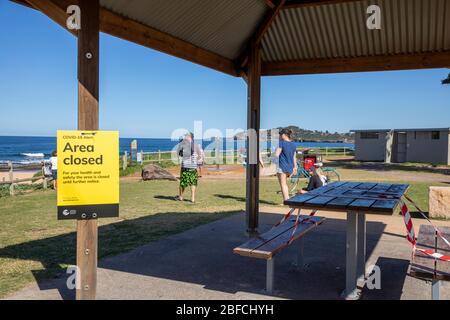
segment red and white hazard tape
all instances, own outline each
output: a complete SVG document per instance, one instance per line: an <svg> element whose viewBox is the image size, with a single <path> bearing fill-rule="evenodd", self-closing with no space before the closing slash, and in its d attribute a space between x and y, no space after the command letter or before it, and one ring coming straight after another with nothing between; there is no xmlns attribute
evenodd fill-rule
<svg viewBox="0 0 450 320"><path fill-rule="evenodd" d="M294 209L290 209L290 211L284 215L282 219L271 228L273 229L280 225L290 217L295 210L297 210L297 214L293 230L290 238L287 243L289 245L293 242L295 234L300 224L313 223L315 223L314 220L308 217L300 220L301 209L297 209L293 208ZM318 210L314 210L310 213L310 217L314 216Z"/></svg>
<svg viewBox="0 0 450 320"><path fill-rule="evenodd" d="M413 248L413 255L416 250L426 255L438 260L445 261L450 261L450 257L439 253L428 250L417 248L417 244L413 225L410 213L408 208L406 204L403 200L400 200L401 212L404 219L405 224L407 231L407 240L412 244ZM440 238L450 247L450 242L444 237L442 232L440 231L438 227L433 224L423 212L408 196L404 195L405 199L407 199L433 227L436 231Z"/></svg>
<svg viewBox="0 0 450 320"><path fill-rule="evenodd" d="M408 208L405 202L400 198L400 207L401 211L407 231L406 239L412 244L413 248L413 255L416 250L425 254L426 255L438 260L445 261L450 261L450 257L439 253L428 250L417 248L417 245L414 228L411 216ZM441 230L431 222L431 221L424 213L414 202L414 201L405 194L404 198L411 203L426 220L432 225L436 232L443 241L450 247L450 241L445 238ZM292 243L299 224L302 224L310 222L314 222L311 218L299 219L301 211L299 208L298 210L296 219L293 231L287 245L289 245ZM275 224L273 228L277 227L289 218L296 209L293 208L276 224ZM383 198L390 199L399 199L398 197L391 195L379 195ZM314 216L317 212L317 210L313 210L310 215L310 217Z"/></svg>

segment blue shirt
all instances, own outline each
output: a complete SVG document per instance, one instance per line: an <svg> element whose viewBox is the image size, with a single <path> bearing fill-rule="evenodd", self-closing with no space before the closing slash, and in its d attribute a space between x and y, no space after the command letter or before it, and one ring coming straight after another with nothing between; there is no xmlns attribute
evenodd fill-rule
<svg viewBox="0 0 450 320"><path fill-rule="evenodd" d="M281 140L279 142L279 146L282 150L282 151L279 157L279 168L285 173L289 173L290 175L293 171L294 167L294 157L296 150L296 146L294 142Z"/></svg>

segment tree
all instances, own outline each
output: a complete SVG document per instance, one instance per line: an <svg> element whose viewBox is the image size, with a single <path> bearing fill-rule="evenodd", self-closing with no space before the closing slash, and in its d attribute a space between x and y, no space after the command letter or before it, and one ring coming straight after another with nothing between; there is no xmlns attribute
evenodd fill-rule
<svg viewBox="0 0 450 320"><path fill-rule="evenodd" d="M446 85L450 84L450 73L447 78L447 79L442 80L442 84L445 85Z"/></svg>

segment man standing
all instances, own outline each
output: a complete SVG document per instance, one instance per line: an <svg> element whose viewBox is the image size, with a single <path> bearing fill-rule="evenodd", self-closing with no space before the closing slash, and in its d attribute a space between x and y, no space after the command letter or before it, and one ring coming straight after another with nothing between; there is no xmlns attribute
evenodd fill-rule
<svg viewBox="0 0 450 320"><path fill-rule="evenodd" d="M194 135L188 132L178 146L177 151L178 155L182 158L180 178L179 195L175 198L180 201L183 201L183 195L186 188L189 187L191 188L191 202L195 204L195 199L198 182L198 165L202 152L200 145L196 144L194 141Z"/></svg>

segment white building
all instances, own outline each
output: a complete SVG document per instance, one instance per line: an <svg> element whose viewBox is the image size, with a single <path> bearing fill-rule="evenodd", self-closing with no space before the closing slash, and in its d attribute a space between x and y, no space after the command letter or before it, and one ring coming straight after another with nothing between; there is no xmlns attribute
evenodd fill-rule
<svg viewBox="0 0 450 320"><path fill-rule="evenodd" d="M450 128L431 128L429 129L393 129L371 130L352 130L355 134L355 159L359 161L378 161L402 163L403 162L419 162L450 165Z"/></svg>

